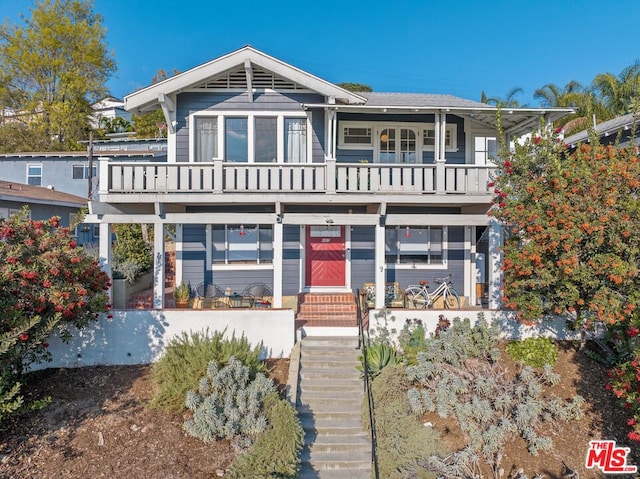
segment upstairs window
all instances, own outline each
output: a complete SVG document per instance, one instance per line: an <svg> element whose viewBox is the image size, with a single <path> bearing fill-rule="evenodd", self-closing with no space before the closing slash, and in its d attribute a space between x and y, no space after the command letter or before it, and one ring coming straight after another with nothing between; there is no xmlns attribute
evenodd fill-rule
<svg viewBox="0 0 640 479"><path fill-rule="evenodd" d="M385 234L386 238L385 247L387 264L419 266L420 265L444 265L446 261L444 244L445 242L446 231L445 227L439 226L394 226L386 228Z"/></svg>
<svg viewBox="0 0 640 479"><path fill-rule="evenodd" d="M256 162L277 162L277 117L256 117L255 122L254 149Z"/></svg>
<svg viewBox="0 0 640 479"><path fill-rule="evenodd" d="M307 128L306 119L300 118L285 118L284 123L284 141L285 145L284 152L284 161L287 163L307 163Z"/></svg>
<svg viewBox="0 0 640 479"><path fill-rule="evenodd" d="M232 118L225 118L225 160L231 162L248 162L248 119L245 117Z"/></svg>
<svg viewBox="0 0 640 479"><path fill-rule="evenodd" d="M355 147L372 146L372 128L368 127L349 126L345 126L342 131L342 140L343 146L351 146Z"/></svg>
<svg viewBox="0 0 640 479"><path fill-rule="evenodd" d="M42 164L27 164L27 184L34 186L42 186Z"/></svg>
<svg viewBox="0 0 640 479"><path fill-rule="evenodd" d="M72 166L72 179L78 179L85 180L89 178L89 169L88 165L77 164ZM92 167L92 178L96 178L97 174L97 168L94 164Z"/></svg>
<svg viewBox="0 0 640 479"><path fill-rule="evenodd" d="M217 117L195 117L195 162L211 162L214 158L218 157L218 136Z"/></svg>

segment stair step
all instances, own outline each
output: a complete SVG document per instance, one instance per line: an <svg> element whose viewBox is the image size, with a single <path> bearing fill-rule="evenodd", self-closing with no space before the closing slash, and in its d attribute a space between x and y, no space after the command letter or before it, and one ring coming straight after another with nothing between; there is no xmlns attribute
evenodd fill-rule
<svg viewBox="0 0 640 479"><path fill-rule="evenodd" d="M371 475L370 470L340 469L327 469L320 471L316 471L310 465L306 465L306 469L303 465L297 479L370 479Z"/></svg>
<svg viewBox="0 0 640 479"><path fill-rule="evenodd" d="M301 399L300 403L297 407L299 415L305 414L309 414L316 418L323 417L339 418L343 417L348 418L354 417L359 419L361 414L362 406L362 398L358 398L349 402L338 402L334 400L328 401L324 399L310 401Z"/></svg>
<svg viewBox="0 0 640 479"><path fill-rule="evenodd" d="M302 394L307 393L327 392L327 394L344 393L355 391L363 391L363 383L361 379L329 379L319 378L321 379L316 379L312 382L304 381L300 384L299 389Z"/></svg>
<svg viewBox="0 0 640 479"><path fill-rule="evenodd" d="M319 434L313 431L306 431L304 438L304 444L313 448L317 446L326 446L349 445L357 444L371 446L371 439L368 433L364 432L361 432L357 434L338 434L334 435L324 434Z"/></svg>
<svg viewBox="0 0 640 479"><path fill-rule="evenodd" d="M358 336L308 336L302 339L302 351L308 347L312 347L324 346L331 350L349 347L355 349L358 345Z"/></svg>
<svg viewBox="0 0 640 479"><path fill-rule="evenodd" d="M334 451L330 452L322 451L311 451L305 448L301 451L301 461L309 463L316 469L367 469L371 467L372 460L370 451Z"/></svg>

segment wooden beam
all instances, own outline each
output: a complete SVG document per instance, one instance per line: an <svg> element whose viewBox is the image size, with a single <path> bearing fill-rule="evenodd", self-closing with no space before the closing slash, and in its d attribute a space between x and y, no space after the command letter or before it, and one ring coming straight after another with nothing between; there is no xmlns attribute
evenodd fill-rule
<svg viewBox="0 0 640 479"><path fill-rule="evenodd" d="M249 59L245 59L244 64L244 66L246 77L247 88L248 98L250 102L253 102L253 98L252 77L252 67L251 62Z"/></svg>

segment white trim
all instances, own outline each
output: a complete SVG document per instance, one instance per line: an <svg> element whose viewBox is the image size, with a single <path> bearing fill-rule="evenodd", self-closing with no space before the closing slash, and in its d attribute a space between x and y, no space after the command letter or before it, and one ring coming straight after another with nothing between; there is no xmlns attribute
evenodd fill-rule
<svg viewBox="0 0 640 479"><path fill-rule="evenodd" d="M175 224L176 231L175 252L175 285L179 285L183 279L184 250L184 237L183 224Z"/></svg>
<svg viewBox="0 0 640 479"><path fill-rule="evenodd" d="M44 186L43 183L43 164L41 163L27 163L25 172L26 174L26 179L25 184L32 186ZM29 174L29 168L32 167L39 167L40 169L40 175L38 176ZM32 178L30 177L36 178L40 178L40 184L38 185L33 185L29 182L29 178Z"/></svg>
<svg viewBox="0 0 640 479"><path fill-rule="evenodd" d="M274 269L273 263L234 263L230 264L212 263L207 263L211 265L211 271L235 271L252 270L269 270Z"/></svg>
<svg viewBox="0 0 640 479"><path fill-rule="evenodd" d="M226 161L225 154L225 118L247 118L248 163L255 163L255 117L275 117L277 121L277 164L285 164L284 139L285 134L284 127L284 120L291 118L306 119L307 163L312 163L312 133L311 112L297 111L279 111L265 110L261 111L241 110L207 110L190 113L188 118L189 130L189 163L196 163L196 136L195 119L199 117L217 117L217 125L218 156Z"/></svg>
<svg viewBox="0 0 640 479"><path fill-rule="evenodd" d="M470 298L470 304L475 305L475 278L473 278L473 274L474 270L471 259L471 249L472 229L475 230L474 228L467 226L464 229L464 254L463 267L464 271L463 275L464 289L462 296L466 296Z"/></svg>

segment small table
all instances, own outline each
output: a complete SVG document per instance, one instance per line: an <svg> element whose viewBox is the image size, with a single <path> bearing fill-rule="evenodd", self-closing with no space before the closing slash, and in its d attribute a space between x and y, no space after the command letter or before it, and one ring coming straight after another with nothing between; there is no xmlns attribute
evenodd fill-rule
<svg viewBox="0 0 640 479"><path fill-rule="evenodd" d="M227 296L231 308L252 308L254 301L254 297L249 295L243 295L235 293Z"/></svg>

